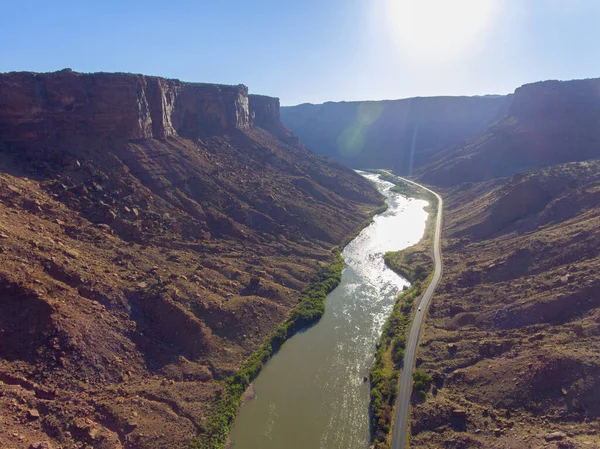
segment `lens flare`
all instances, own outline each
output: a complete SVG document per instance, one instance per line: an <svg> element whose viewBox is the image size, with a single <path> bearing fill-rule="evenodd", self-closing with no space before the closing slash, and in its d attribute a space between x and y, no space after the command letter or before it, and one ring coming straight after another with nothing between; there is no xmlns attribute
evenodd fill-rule
<svg viewBox="0 0 600 449"><path fill-rule="evenodd" d="M369 127L379 119L383 111L384 105L382 102L363 102L358 105L355 119L352 124L347 127L340 135L337 140L337 149L339 154L345 156L357 156L364 148L366 137Z"/></svg>

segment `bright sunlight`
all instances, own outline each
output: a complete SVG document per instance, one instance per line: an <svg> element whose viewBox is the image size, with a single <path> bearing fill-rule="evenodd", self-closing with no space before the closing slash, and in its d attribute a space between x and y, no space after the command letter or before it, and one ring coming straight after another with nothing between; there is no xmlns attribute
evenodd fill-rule
<svg viewBox="0 0 600 449"><path fill-rule="evenodd" d="M386 16L391 34L399 48L402 57L417 62L427 64L436 64L456 61L465 57L481 46L492 24L494 17L499 11L499 0L493 0L387 0Z"/></svg>

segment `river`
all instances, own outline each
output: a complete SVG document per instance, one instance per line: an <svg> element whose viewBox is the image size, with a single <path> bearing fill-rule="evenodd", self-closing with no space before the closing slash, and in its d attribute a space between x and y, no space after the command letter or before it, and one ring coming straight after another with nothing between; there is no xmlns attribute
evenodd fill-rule
<svg viewBox="0 0 600 449"><path fill-rule="evenodd" d="M241 409L230 434L234 449L366 449L369 445L369 383L364 381L372 364L377 342L386 319L390 313L397 293L409 283L385 266L382 255L386 252L399 250L415 244L423 236L427 214L424 210L425 201L408 198L390 191L393 184L382 180L375 174L361 173L373 182L385 197L389 207L344 248L342 255L346 264L340 285L327 297L325 315L316 325L292 337L266 365L253 384L256 396Z"/></svg>

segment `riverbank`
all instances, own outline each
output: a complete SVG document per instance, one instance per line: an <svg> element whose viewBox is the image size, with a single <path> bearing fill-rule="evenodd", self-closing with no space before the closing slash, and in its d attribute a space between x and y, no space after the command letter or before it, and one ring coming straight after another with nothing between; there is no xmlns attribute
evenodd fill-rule
<svg viewBox="0 0 600 449"><path fill-rule="evenodd" d="M230 433L235 449L254 449L324 447L331 449L345 449L349 447L367 447L370 441L369 420L369 385L363 379L368 376L376 344L385 321L390 313L397 295L407 283L384 264L383 255L387 251L401 249L417 242L422 237L427 216L423 209L425 203L403 197L390 190L393 185L371 174L367 175L387 198L390 209L374 218L373 222L345 247L342 254L346 264L341 283L327 298L327 306L324 317L314 326L288 340L278 353L271 358L254 382L257 399L250 401L240 412Z"/></svg>
<svg viewBox="0 0 600 449"><path fill-rule="evenodd" d="M422 188L406 182L386 171L380 170L380 176L395 185L391 190L406 196L426 199L429 203L425 210L429 212L423 237L417 244L399 251L389 252L384 255L385 264L412 284L409 288L398 295L391 314L383 329L370 373L370 382L371 390L370 407L373 448L378 449L387 449L391 446L392 423L395 415L396 399L398 393L400 373L403 368L404 352L414 309L432 278L434 266L432 254L437 214L437 198ZM431 381L428 374L415 372L416 400L424 400Z"/></svg>
<svg viewBox="0 0 600 449"><path fill-rule="evenodd" d="M252 354L243 364L238 372L224 381L224 392L220 398L210 419L202 425L198 436L190 445L190 449L219 449L228 447L228 434L240 407L251 399L244 400L244 396L252 382L258 375L264 366L286 341L301 330L309 327L319 321L325 312L325 302L327 295L340 284L344 263L338 246L332 250L330 259L313 277L309 285L303 290L298 304L286 321L273 331L261 347ZM385 201L371 212L369 217L357 231L345 239L341 246L343 248L365 228L371 224L375 216L386 211L388 206Z"/></svg>
<svg viewBox="0 0 600 449"><path fill-rule="evenodd" d="M343 266L343 259L336 249L331 258L331 262L321 268L314 276L308 287L303 291L298 305L293 311L289 318L272 333L267 340L242 366L238 373L225 380L225 391L216 407L215 412L206 424L201 428L199 437L189 445L191 449L219 449L225 446L230 428L241 404L244 393L250 384L256 377L264 365L281 346L288 339L301 329L305 328L318 321L325 311L325 297L340 283Z"/></svg>

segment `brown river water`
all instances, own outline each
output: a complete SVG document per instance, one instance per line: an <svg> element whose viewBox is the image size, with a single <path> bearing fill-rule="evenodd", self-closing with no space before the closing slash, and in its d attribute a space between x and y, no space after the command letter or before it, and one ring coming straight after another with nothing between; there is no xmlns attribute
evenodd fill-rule
<svg viewBox="0 0 600 449"><path fill-rule="evenodd" d="M419 242L424 232L427 214L424 210L427 202L408 198L390 191L392 184L379 179L378 175L361 173L375 183L378 189L386 198L388 210L379 216L352 241L347 245L342 254L346 264L340 285L326 298L326 314L316 325L292 337L266 365L253 384L256 396L241 409L230 434L234 449L366 449L369 445L369 383L364 381L372 364L378 339L398 292L409 283L384 265L383 253L402 249Z"/></svg>

